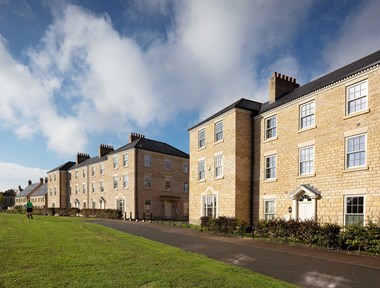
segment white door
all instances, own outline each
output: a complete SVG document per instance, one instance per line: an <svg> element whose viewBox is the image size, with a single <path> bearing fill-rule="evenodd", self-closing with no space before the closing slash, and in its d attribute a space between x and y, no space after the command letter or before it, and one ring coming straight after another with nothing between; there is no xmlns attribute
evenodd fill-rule
<svg viewBox="0 0 380 288"><path fill-rule="evenodd" d="M311 198L310 197L306 195L302 195L299 200L298 203L298 218L300 221L309 220L313 218L314 216Z"/></svg>

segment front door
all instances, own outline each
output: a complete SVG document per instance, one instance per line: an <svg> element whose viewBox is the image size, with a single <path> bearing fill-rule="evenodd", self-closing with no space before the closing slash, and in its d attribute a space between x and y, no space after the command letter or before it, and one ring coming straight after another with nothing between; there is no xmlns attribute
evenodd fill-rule
<svg viewBox="0 0 380 288"><path fill-rule="evenodd" d="M309 220L313 218L314 217L313 212L312 202L310 197L307 195L303 195L299 198L298 205L298 218L300 221Z"/></svg>
<svg viewBox="0 0 380 288"><path fill-rule="evenodd" d="M172 207L171 202L165 200L164 202L165 210L165 218L170 219L172 218Z"/></svg>

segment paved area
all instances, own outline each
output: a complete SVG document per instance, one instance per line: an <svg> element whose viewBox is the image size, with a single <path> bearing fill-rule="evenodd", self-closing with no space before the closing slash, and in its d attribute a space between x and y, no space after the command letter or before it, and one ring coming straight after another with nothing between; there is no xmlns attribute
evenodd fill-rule
<svg viewBox="0 0 380 288"><path fill-rule="evenodd" d="M202 254L214 259L249 269L255 272L279 279L303 287L328 288L338 288L361 287L365 288L380 287L380 257L349 254L335 251L324 250L262 242L246 238L244 239L220 236L207 233L188 230L156 224L115 220L94 220L92 222L119 230L128 233L171 245L189 251Z"/></svg>

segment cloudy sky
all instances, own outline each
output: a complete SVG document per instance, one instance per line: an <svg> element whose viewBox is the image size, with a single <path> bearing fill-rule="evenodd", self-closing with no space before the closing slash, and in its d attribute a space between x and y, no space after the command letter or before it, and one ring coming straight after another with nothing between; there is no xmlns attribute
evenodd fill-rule
<svg viewBox="0 0 380 288"><path fill-rule="evenodd" d="M96 156L99 144L109 144L117 148L127 143L130 132L142 133L148 138L166 142L188 153L188 128L220 109L243 97L263 102L268 99L268 80L274 71L293 76L302 85L324 74L380 49L380 1L334 0L246 0L177 0L106 0L59 0L0 0L0 191L20 185L24 188L30 178L34 183L48 171L68 161L75 161L76 153L81 152Z"/></svg>

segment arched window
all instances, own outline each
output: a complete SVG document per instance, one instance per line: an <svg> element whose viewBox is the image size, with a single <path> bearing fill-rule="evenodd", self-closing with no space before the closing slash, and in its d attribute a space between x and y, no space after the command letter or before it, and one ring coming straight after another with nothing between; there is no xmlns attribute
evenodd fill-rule
<svg viewBox="0 0 380 288"><path fill-rule="evenodd" d="M308 201L312 201L311 200L310 196L309 196L305 194L304 194L299 198L299 202L301 202L306 201L304 202Z"/></svg>

